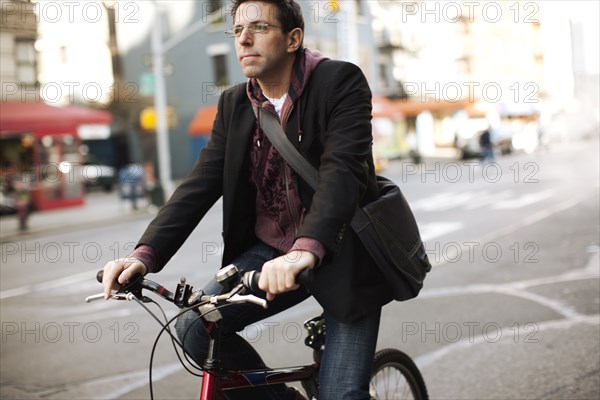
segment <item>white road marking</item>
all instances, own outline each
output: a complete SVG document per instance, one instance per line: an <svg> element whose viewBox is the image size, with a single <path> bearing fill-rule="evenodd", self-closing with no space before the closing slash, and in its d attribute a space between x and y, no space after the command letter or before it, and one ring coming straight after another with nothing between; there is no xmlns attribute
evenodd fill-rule
<svg viewBox="0 0 600 400"><path fill-rule="evenodd" d="M452 247L450 252L438 262L431 262L437 267L444 265L456 265L446 261L454 259L457 254L468 254L470 250L470 243L476 242L479 243L488 243L499 237L513 233L528 226L538 222L557 213L573 207L582 201L584 199L576 200L569 199L560 203L558 203L527 216L517 222L491 232L491 233L470 241L465 241L463 245ZM427 242L424 238L423 242Z"/></svg>
<svg viewBox="0 0 600 400"><path fill-rule="evenodd" d="M549 189L536 193L526 194L514 199L508 199L500 201L492 205L492 208L496 210L512 210L525 207L549 198L555 195L555 191L551 189Z"/></svg>
<svg viewBox="0 0 600 400"><path fill-rule="evenodd" d="M5 290L0 292L0 299L4 299L36 292L54 289L75 284L81 282L94 279L97 272L97 269L92 271L86 271L72 275L41 283L38 284L28 285L12 289Z"/></svg>
<svg viewBox="0 0 600 400"><path fill-rule="evenodd" d="M540 192L525 194L515 197L515 193L511 190L504 190L497 192L491 192L487 190L459 192L444 192L415 201L411 203L411 208L415 211L419 211L438 212L461 208L467 210L471 210L482 207L489 207L495 210L513 210L529 206L551 197L557 193L552 189L548 189Z"/></svg>
<svg viewBox="0 0 600 400"><path fill-rule="evenodd" d="M423 298L443 297L457 295L495 292L526 299L550 308L565 318L561 319L534 323L538 332L548 329L567 329L575 325L584 323L596 326L600 325L600 314L588 315L581 314L563 302L540 295L525 291L526 288L545 284L590 279L599 279L600 273L598 266L600 262L600 253L593 253L585 267L580 269L554 276L514 282L503 284L484 284L423 290L419 296ZM415 361L420 368L424 368L452 351L484 342L487 338L483 335L469 337L442 347L419 357ZM509 326L498 333L497 337L515 337L515 326ZM519 335L526 335L531 333L531 327L527 324L519 327Z"/></svg>
<svg viewBox="0 0 600 400"><path fill-rule="evenodd" d="M499 201L502 201L513 196L513 190L503 190L496 192L489 192L487 191L481 192L479 196L475 198L471 201L464 205L464 209L469 210L493 205Z"/></svg>
<svg viewBox="0 0 600 400"><path fill-rule="evenodd" d="M414 211L422 210L423 211L445 211L462 206L463 205L482 196L485 192L471 191L464 192L444 192L415 201L411 203L411 209Z"/></svg>
<svg viewBox="0 0 600 400"><path fill-rule="evenodd" d="M443 222L425 223L419 225L419 229L422 241L426 242L440 236L442 236L451 232L457 231L463 228L464 224L455 220L450 222Z"/></svg>
<svg viewBox="0 0 600 400"><path fill-rule="evenodd" d="M489 338L484 335L474 335L469 337L442 347L438 349L415 358L415 362L421 370L432 364L444 356L454 351L479 344L488 342ZM551 329L568 329L576 325L583 324L587 324L596 326L600 325L600 314L596 314L570 318L540 322L535 324L536 332L539 332ZM526 336L532 333L530 325L525 324L519 327L517 332L513 326L502 329L497 333L497 337L506 339L517 337Z"/></svg>
<svg viewBox="0 0 600 400"><path fill-rule="evenodd" d="M142 387L148 385L148 369L144 368L139 370L123 373L92 380L61 390L44 397L50 399L76 399L81 398L99 400L118 398L132 391ZM183 369L179 362L173 362L173 363L153 368L153 382L158 381Z"/></svg>

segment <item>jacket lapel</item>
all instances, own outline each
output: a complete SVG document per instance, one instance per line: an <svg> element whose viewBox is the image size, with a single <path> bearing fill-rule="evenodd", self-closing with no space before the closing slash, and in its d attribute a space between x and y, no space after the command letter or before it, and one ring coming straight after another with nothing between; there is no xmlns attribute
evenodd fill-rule
<svg viewBox="0 0 600 400"><path fill-rule="evenodd" d="M225 167L223 179L223 198L224 220L224 230L230 225L230 218L235 212L236 198L243 198L248 186L248 170L247 166L250 142L255 128L255 118L249 102L244 102L238 106L238 110L224 110L225 113L231 113L232 117L231 122L231 127L240 127L236 129L231 129L227 128L228 132L227 145L225 157Z"/></svg>

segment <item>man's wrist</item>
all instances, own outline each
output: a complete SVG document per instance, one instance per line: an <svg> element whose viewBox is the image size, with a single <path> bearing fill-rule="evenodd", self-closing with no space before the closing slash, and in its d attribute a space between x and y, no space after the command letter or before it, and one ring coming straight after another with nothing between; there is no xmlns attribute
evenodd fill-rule
<svg viewBox="0 0 600 400"><path fill-rule="evenodd" d="M127 258L132 258L137 260L145 266L146 274L155 271L157 258L155 250L149 245L142 244L142 245L135 249Z"/></svg>
<svg viewBox="0 0 600 400"><path fill-rule="evenodd" d="M315 254L310 251L299 249L294 249L287 253L286 256L287 261L294 264L298 264L302 269L307 268L314 268L318 262L318 258Z"/></svg>
<svg viewBox="0 0 600 400"><path fill-rule="evenodd" d="M326 252L325 247L321 243L316 240L312 238L306 237L299 237L294 243L290 251L294 251L297 250L302 251L309 252L314 255L316 259L314 265L315 266L319 266L325 256Z"/></svg>

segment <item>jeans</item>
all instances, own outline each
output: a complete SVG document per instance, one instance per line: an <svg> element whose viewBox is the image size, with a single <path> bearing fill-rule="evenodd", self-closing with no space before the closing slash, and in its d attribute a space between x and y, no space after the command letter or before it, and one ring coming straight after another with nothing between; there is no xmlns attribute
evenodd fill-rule
<svg viewBox="0 0 600 400"><path fill-rule="evenodd" d="M369 399L368 391L371 368L376 345L380 316L379 311L352 323L339 323L325 311L327 331L326 345L321 364L319 380L319 400L362 400ZM218 357L222 367L226 369L254 369L267 368L260 356L249 343L236 333L242 331L247 326L274 315L305 300L310 295L301 287L300 289L278 295L269 304L268 308L264 309L254 304L239 304L229 305L220 309L222 316L221 344ZM175 328L184 348L195 362L201 365L206 357L209 338L204 325L195 312L189 312L178 318ZM259 241L233 262L240 271L260 270L263 264L279 256L279 251ZM293 399L293 393L284 384L238 390L229 392L229 398L233 400L241 399ZM219 293L222 289L220 284L213 280L202 290L208 294Z"/></svg>

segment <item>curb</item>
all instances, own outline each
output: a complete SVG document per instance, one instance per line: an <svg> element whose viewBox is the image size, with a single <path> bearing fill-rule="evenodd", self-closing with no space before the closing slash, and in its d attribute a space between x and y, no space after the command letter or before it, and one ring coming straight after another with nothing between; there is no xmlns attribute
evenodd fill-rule
<svg viewBox="0 0 600 400"><path fill-rule="evenodd" d="M59 226L54 225L45 227L35 228L31 228L23 232L15 231L4 235L0 227L0 244L5 243L19 241L24 241L41 237L49 234L71 232L79 230L90 229L141 220L154 217L156 213L146 209L141 209L126 214L110 216L103 219L87 220L70 223L68 222L64 223Z"/></svg>

